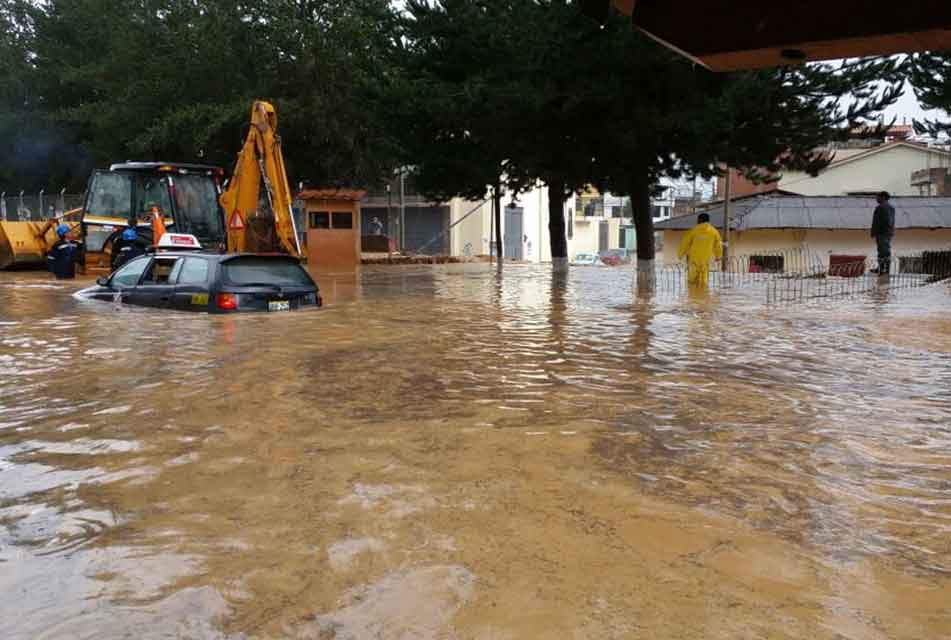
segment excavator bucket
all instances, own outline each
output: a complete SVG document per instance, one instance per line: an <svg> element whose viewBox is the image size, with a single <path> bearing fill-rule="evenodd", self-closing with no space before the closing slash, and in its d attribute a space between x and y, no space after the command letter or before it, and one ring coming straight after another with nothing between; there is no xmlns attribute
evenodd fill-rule
<svg viewBox="0 0 951 640"><path fill-rule="evenodd" d="M0 269L45 267L47 250L57 241L54 224L46 222L16 221L0 221ZM68 223L74 228L77 223Z"/></svg>

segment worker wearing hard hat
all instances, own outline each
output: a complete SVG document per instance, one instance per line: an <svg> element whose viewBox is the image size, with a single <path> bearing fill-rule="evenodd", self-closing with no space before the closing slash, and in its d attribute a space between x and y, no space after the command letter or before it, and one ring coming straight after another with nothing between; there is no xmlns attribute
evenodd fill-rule
<svg viewBox="0 0 951 640"><path fill-rule="evenodd" d="M66 237L70 230L69 226L65 224L59 224L56 229L58 240L47 252L47 263L49 271L55 275L57 279L71 279L75 277L75 266L81 256L81 249L78 243Z"/></svg>
<svg viewBox="0 0 951 640"><path fill-rule="evenodd" d="M127 227L113 243L111 253L111 269L114 271L130 260L145 253L146 249L144 244L138 238L137 231L132 227Z"/></svg>
<svg viewBox="0 0 951 640"><path fill-rule="evenodd" d="M722 258L723 252L723 246L721 237L717 229L709 223L709 214L701 213L698 217L698 224L688 231L684 236L679 246L678 255L680 259L686 257L688 264L688 283L693 286L707 286L708 278L710 261L714 258Z"/></svg>

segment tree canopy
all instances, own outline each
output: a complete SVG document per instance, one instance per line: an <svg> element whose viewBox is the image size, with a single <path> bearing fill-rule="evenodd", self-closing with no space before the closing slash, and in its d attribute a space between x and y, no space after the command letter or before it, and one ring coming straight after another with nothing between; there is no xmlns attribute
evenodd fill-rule
<svg viewBox="0 0 951 640"><path fill-rule="evenodd" d="M714 74L700 68L632 29L628 21L616 15L599 24L581 14L578 0L408 0L399 7L385 0L105 0L0 0L1 135L13 152L0 170L0 187L34 190L64 185L80 189L91 167L128 159L198 161L230 167L243 140L252 101L259 97L276 103L290 178L316 185L374 185L399 165L413 166L417 184L436 200L458 195L479 199L502 178L517 193L542 182L549 188L551 245L554 257L566 257L564 197L589 185L633 198L641 258L653 259L649 197L662 176L711 176L726 164L760 177L787 167L817 172L830 158L822 149L856 124L873 120L898 97L905 70L897 60L881 59L798 66L736 74ZM947 105L947 58L919 56L917 89L927 105Z"/></svg>
<svg viewBox="0 0 951 640"><path fill-rule="evenodd" d="M787 167L816 173L831 159L824 151L829 142L847 136L852 126L872 121L899 97L905 73L899 60L877 59L797 66L743 73L713 74L693 64L635 30L621 16L611 16L601 25L582 15L579 3L565 0L409 0L401 26L401 44L392 86L400 96L403 148L417 172L419 184L433 194L448 195L484 193L493 176L503 170L512 189L526 188L539 180L549 186L551 244L554 257L567 256L562 215L564 196L590 185L633 197L641 258L654 258L649 199L661 176L710 176L725 164L761 178Z"/></svg>
<svg viewBox="0 0 951 640"><path fill-rule="evenodd" d="M924 108L943 111L947 119L917 122L916 129L919 133L927 133L934 136L951 135L951 51L918 54L912 57L910 79L919 100Z"/></svg>
<svg viewBox="0 0 951 640"><path fill-rule="evenodd" d="M37 164L55 163L65 150L73 159L63 180L81 186L91 165L135 158L201 161L230 167L243 140L253 99L262 98L276 103L289 171L295 179L321 185L373 182L388 172L392 164L390 140L366 96L383 70L384 51L390 45L392 12L387 0L314 1L260 0L251 4L225 0L50 0L44 3L2 0L5 41L0 46L5 102L4 131L19 130L21 144L30 145ZM28 166L12 175L0 175L6 181L31 175ZM53 178L35 173L35 184Z"/></svg>

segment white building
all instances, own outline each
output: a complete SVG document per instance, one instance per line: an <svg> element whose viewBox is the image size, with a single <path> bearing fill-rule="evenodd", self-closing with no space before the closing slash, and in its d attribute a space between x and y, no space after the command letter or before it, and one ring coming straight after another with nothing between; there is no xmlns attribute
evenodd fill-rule
<svg viewBox="0 0 951 640"><path fill-rule="evenodd" d="M921 170L951 166L951 154L941 149L911 142L900 140L869 148L849 149L838 149L831 164L815 177L801 172L786 172L776 186L780 190L808 196L866 195L885 190L895 196L913 196L920 195L918 188L911 184L911 174Z"/></svg>
<svg viewBox="0 0 951 640"><path fill-rule="evenodd" d="M394 180L389 189L370 193L362 202L363 236L373 234L374 219L379 220L396 247L403 246L408 253L416 252L464 257L494 255L494 221L491 198L478 202L455 198L446 203L429 202L416 193L410 180L401 184ZM563 205L569 258L582 253L596 254L613 249L635 250L635 237L629 199L589 189L579 195L568 197ZM508 192L503 194L502 235L504 258L534 263L551 261L548 188L540 183L534 189L516 196ZM671 218L677 198L694 191L694 183L665 180L663 193L651 202L656 221ZM712 188L701 183L700 193L712 192Z"/></svg>

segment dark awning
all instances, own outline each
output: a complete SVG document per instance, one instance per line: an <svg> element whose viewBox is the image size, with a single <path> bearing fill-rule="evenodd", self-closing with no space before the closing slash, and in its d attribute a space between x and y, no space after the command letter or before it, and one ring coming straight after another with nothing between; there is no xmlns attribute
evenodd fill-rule
<svg viewBox="0 0 951 640"><path fill-rule="evenodd" d="M761 0L601 0L632 16L634 24L652 37L713 70L720 71L759 68L805 61L947 49L951 49L951 0L914 0L900 4L884 5L854 0L801 0L779 3L766 3ZM598 0L588 0L587 7L598 6Z"/></svg>

